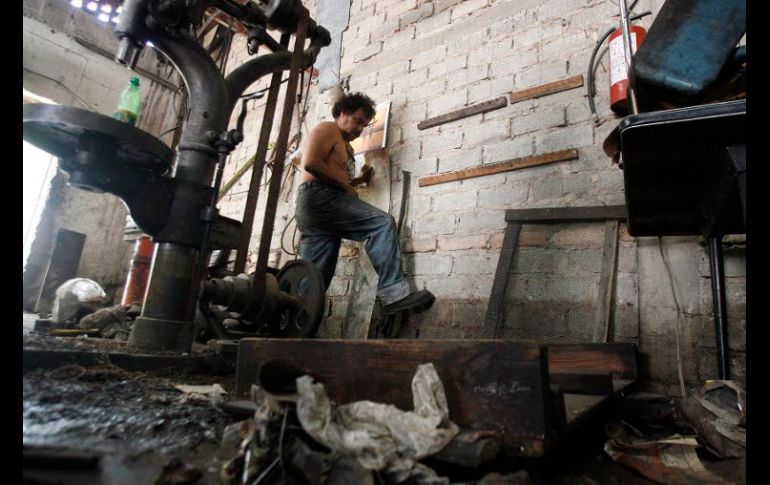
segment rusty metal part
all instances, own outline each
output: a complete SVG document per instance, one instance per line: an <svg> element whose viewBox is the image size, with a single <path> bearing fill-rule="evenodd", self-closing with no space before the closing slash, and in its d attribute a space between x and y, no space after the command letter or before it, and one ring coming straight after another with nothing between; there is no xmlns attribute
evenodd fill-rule
<svg viewBox="0 0 770 485"><path fill-rule="evenodd" d="M286 155L289 133L293 116L299 77L309 16L307 10L303 7L302 16L295 37L295 44L283 107L283 112L279 134L274 148L275 156L273 163L273 169L268 194L255 274L254 292L258 300L262 298L265 290L264 283L264 275L266 271L273 232L275 217Z"/></svg>
<svg viewBox="0 0 770 485"><path fill-rule="evenodd" d="M282 75L282 70L273 74L267 99L256 153L254 159L254 164L242 221L242 229L240 241L237 250L234 271L237 275L244 272L252 231L254 218L260 190L260 183L266 161L266 156L277 103ZM283 34L281 40L281 46L287 47L290 39L289 34Z"/></svg>
<svg viewBox="0 0 770 485"><path fill-rule="evenodd" d="M126 305L143 302L146 290L153 249L153 245L150 236L144 236L137 239L135 245L134 254L126 283L124 289L121 304Z"/></svg>
<svg viewBox="0 0 770 485"><path fill-rule="evenodd" d="M294 260L288 262L277 275L280 307L281 314L271 335L285 337L310 338L316 334L322 318L325 304L323 280L319 270L310 262L303 260Z"/></svg>

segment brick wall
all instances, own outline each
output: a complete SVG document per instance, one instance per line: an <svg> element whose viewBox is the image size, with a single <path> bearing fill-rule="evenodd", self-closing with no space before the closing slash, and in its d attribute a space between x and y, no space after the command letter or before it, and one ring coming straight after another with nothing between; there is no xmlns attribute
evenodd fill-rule
<svg viewBox="0 0 770 485"><path fill-rule="evenodd" d="M402 169L412 173L403 243L405 272L418 288L427 287L438 296L434 308L411 321L421 338L478 338L500 252L505 209L624 204L622 172L602 153L601 144L618 121L609 108L607 45L601 50L596 71L596 104L601 123L596 127L591 119L585 87L512 104L499 110L423 130L416 129L420 120L514 91L585 73L591 52L600 35L616 22L618 6L610 0L383 0L379 2L351 0L349 25L342 38L341 76L352 91L363 91L377 101L391 100L389 154L392 161L392 213L397 216L401 203ZM707 257L703 243L694 238L664 238L662 248L670 263L682 313L678 316L656 238L632 238L623 230L620 242L612 334L613 339L640 343L645 375L664 386L676 385L676 324L685 378L690 385L715 376L714 338ZM600 224L524 228L510 303L511 313L533 323L563 318L569 328L579 328L595 304L604 225ZM578 148L578 160L419 188L417 177L565 149ZM729 316L736 378L743 379L745 336L745 248L739 240L727 250ZM327 314L319 336L339 338L345 314L354 258L361 257L352 245L344 244L334 280L328 294ZM254 153L262 111L263 100L249 113L247 140L228 165L225 179ZM307 127L330 117L328 95L311 88ZM280 233L294 209L294 191L281 203L274 236L274 262L285 261L288 255L277 250ZM244 205L248 176L223 201L223 212L238 218ZM229 65L236 66L247 58L242 42L235 42ZM640 0L634 12L659 11L663 0ZM506 337L517 338L513 322L506 330ZM648 29L653 17L648 16L638 23ZM255 223L254 251L260 225Z"/></svg>

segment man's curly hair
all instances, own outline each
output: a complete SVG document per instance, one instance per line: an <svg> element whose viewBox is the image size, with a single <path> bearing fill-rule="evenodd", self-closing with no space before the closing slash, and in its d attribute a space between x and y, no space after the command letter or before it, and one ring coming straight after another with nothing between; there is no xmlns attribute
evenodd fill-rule
<svg viewBox="0 0 770 485"><path fill-rule="evenodd" d="M346 113L351 114L357 111L359 108L363 110L365 114L368 118L373 118L375 114L374 101L363 93L357 92L343 95L340 99L336 101L332 108L332 114L335 119L339 117L342 113Z"/></svg>

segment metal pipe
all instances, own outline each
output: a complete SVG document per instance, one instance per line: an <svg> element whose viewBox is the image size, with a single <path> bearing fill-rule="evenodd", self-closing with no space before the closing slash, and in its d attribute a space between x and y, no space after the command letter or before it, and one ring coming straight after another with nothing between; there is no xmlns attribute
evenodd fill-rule
<svg viewBox="0 0 770 485"><path fill-rule="evenodd" d="M216 137L226 129L230 116L222 102L228 95L224 80L217 66L202 46L191 38L185 36L178 39L162 37L156 40L156 48L166 56L180 72L190 98L193 102L182 132L182 137L177 149L177 158L173 177L190 181L205 186L211 185L216 165L217 151L212 147ZM201 267L200 246L192 247L177 243L159 241L156 246L141 318L135 322L128 344L143 349L189 351L192 344L192 327L200 283ZM190 224L196 224L201 221L195 220Z"/></svg>
<svg viewBox="0 0 770 485"><path fill-rule="evenodd" d="M711 283L716 339L716 345L719 377L720 381L730 379L729 366L729 356L726 303L722 245L722 235L708 237L709 251L709 257L711 273Z"/></svg>
<svg viewBox="0 0 770 485"><path fill-rule="evenodd" d="M248 87L265 75L290 69L293 54L289 52L277 52L257 57L238 67L225 78L229 95L228 117L235 107L240 96ZM304 69L313 65L321 49L331 43L329 32L319 25L316 29L317 34L302 55L301 66Z"/></svg>
<svg viewBox="0 0 770 485"><path fill-rule="evenodd" d="M173 243L160 242L155 245L154 255L142 312L142 316L156 319L180 321L192 321L194 314L194 303L197 298L197 286L192 293L193 276L199 252L197 248L186 247Z"/></svg>
<svg viewBox="0 0 770 485"><path fill-rule="evenodd" d="M184 125L182 137L179 144L177 161L173 176L210 186L214 175L217 153L213 146L216 136L226 130L231 110L227 110L221 101L228 98L227 86L217 66L202 46L192 39L186 36L179 39L161 38L157 40L156 48L167 56L180 73L187 89L189 99L194 100L190 105L190 111Z"/></svg>
<svg viewBox="0 0 770 485"><path fill-rule="evenodd" d="M629 110L630 114L638 114L638 107L632 80L632 59L633 55L629 27L628 9L625 0L619 0L620 10L620 18L623 37L625 59L627 68L628 87L627 92L629 104Z"/></svg>

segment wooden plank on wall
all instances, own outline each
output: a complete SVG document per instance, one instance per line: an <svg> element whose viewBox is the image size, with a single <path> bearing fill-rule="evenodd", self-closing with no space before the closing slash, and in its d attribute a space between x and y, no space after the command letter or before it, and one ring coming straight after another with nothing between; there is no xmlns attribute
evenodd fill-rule
<svg viewBox="0 0 770 485"><path fill-rule="evenodd" d="M577 159L579 155L577 149L569 149L556 152L514 159L498 163L427 176L419 178L418 185L421 187L454 181L490 175L558 162Z"/></svg>
<svg viewBox="0 0 770 485"><path fill-rule="evenodd" d="M552 94L583 86L583 75L577 75L571 77L517 91L510 93L510 101L512 104L517 102Z"/></svg>
<svg viewBox="0 0 770 485"><path fill-rule="evenodd" d="M424 120L418 123L417 128L422 130L475 115L503 108L509 104L506 96L501 96L496 98L475 104L444 114Z"/></svg>
<svg viewBox="0 0 770 485"><path fill-rule="evenodd" d="M511 209L506 211L505 219L509 222L528 222L532 223L565 221L570 222L593 221L603 221L615 219L620 220L625 220L627 216L626 206L623 205L619 206L597 206L575 207L551 208L525 209Z"/></svg>
<svg viewBox="0 0 770 485"><path fill-rule="evenodd" d="M545 441L551 433L552 419L548 405L550 397L547 382L547 357L545 348L533 343L487 340L397 340L255 339L241 339L239 346L236 395L247 397L252 384L259 384L268 389L280 389L280 374L289 385L298 375L307 374L324 385L330 399L340 404L366 400L393 405L403 410L413 410L412 379L418 366L425 363L433 363L444 388L449 409L449 419L463 428L502 431L503 448L512 455L540 456L544 451Z"/></svg>

